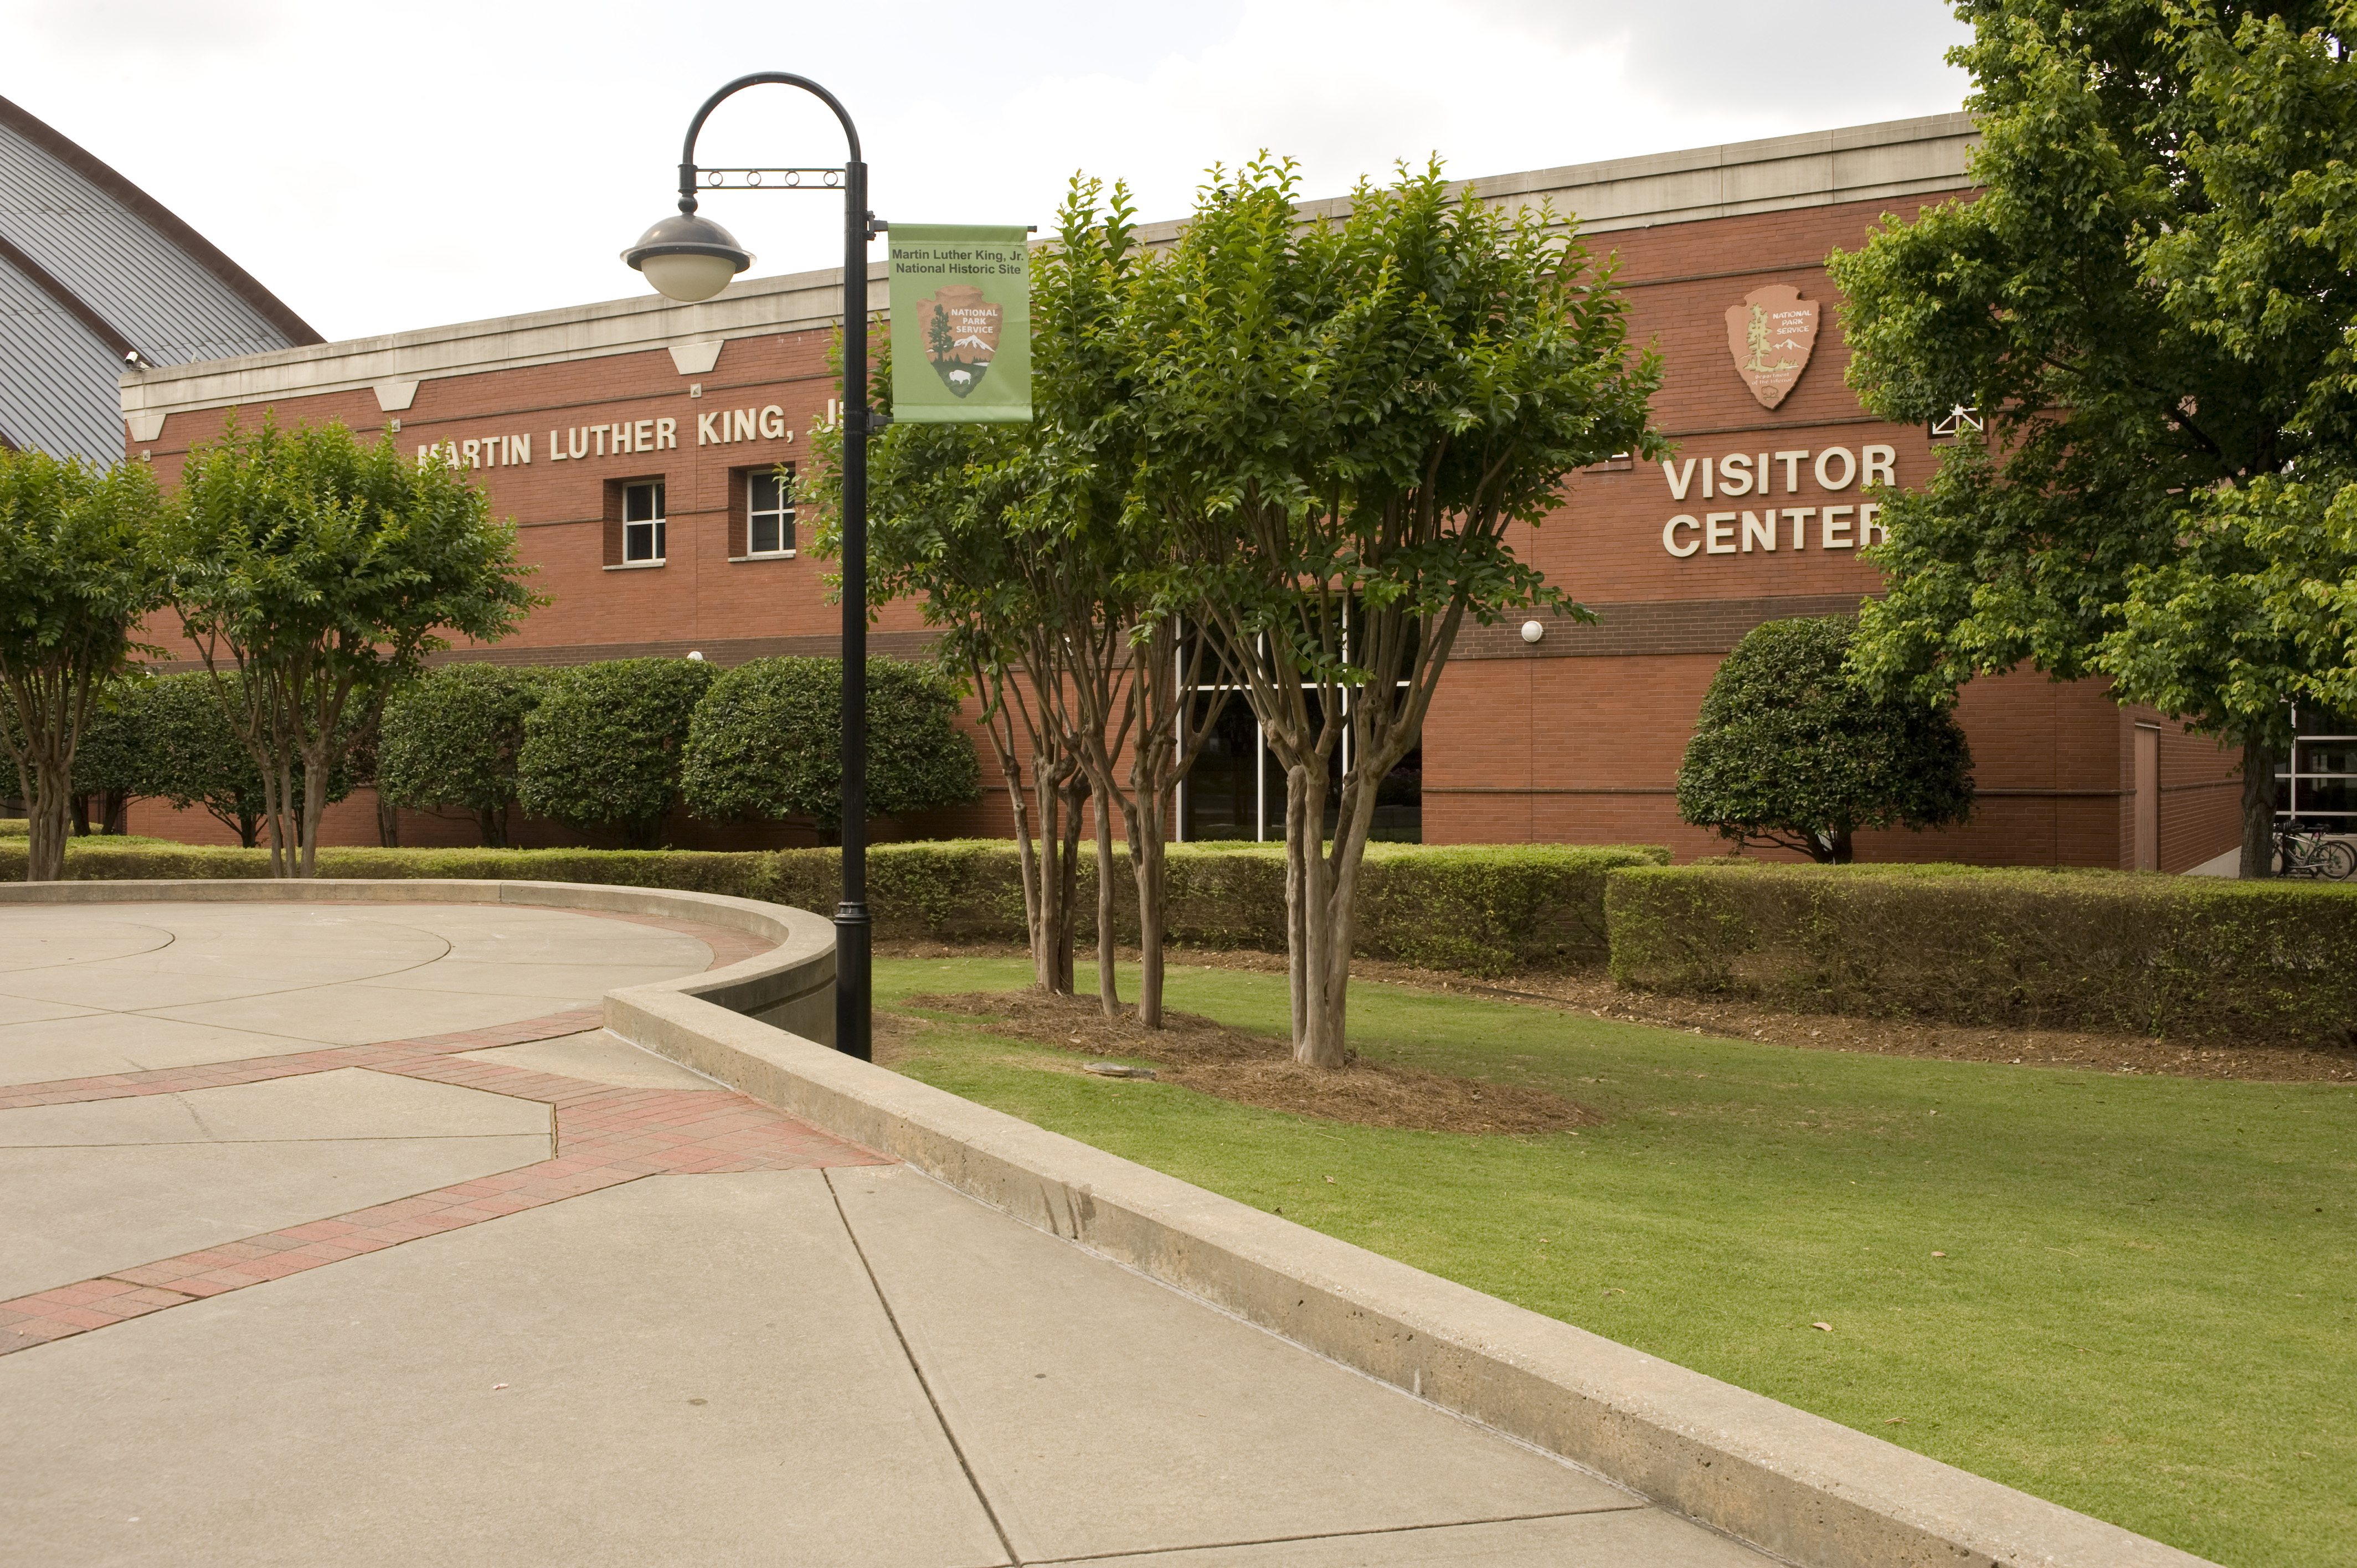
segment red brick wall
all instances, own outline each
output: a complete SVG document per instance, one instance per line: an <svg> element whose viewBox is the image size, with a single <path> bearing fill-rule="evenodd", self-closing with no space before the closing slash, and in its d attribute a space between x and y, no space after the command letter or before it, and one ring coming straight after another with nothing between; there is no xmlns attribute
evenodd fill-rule
<svg viewBox="0 0 2357 1568"><path fill-rule="evenodd" d="M1670 555L1662 531L1672 515L1760 510L1760 494L1703 499L1699 463L1681 501L1659 465L1608 467L1578 476L1543 529L1515 528L1515 548L1605 617L1594 629L1554 623L1538 647L1524 646L1512 626L1468 629L1435 703L1425 747L1426 841L1663 842L1684 855L1718 852L1718 840L1677 822L1671 786L1696 711L1717 661L1749 627L1787 615L1838 613L1881 585L1855 549L1828 548L1821 516L1806 520L1799 550L1782 509L1858 504L1860 474L1838 490L1817 482L1813 456L1832 446L1889 446L1900 486L1926 482L1935 459L1927 432L1871 420L1842 381L1848 357L1821 258L1859 243L1886 209L1911 216L1917 202L1852 203L1598 235L1596 253L1616 253L1637 341L1657 347L1667 367L1656 419L1686 460L1770 453L1778 548ZM402 447L529 435L533 461L477 467L499 514L514 516L539 588L553 598L509 644L457 655L552 662L695 650L724 664L770 652L833 653L839 619L803 524L795 560L742 562L741 523L730 513L731 473L782 460L803 462L833 388L824 368L825 334L813 331L731 340L711 373L683 377L662 350L423 381L412 409L387 416L367 391L276 401L282 421L340 418L366 435L399 419ZM1863 858L2117 865L2131 862L2132 722L2095 684L2062 687L2023 672L1969 687L1959 710L1975 749L1982 801L1973 823L1941 833L1869 833L1859 843ZM1776 282L1827 305L1807 370L1779 408L1762 409L1732 365L1723 313L1749 291ZM2163 860L2169 870L2199 863L2234 841L2233 758L2170 727L2163 746ZM669 487L668 562L662 569L608 571L607 486L652 476ZM554 460L547 447L577 427L673 419L678 445L666 450ZM899 826L909 833L1006 832L1011 819L992 751L981 743L985 801ZM775 406L786 435L699 446L698 415ZM715 847L809 841L808 830L722 828L680 822L673 842ZM175 414L150 450L167 481L188 445L218 431L219 414ZM914 656L927 644L915 605L894 605L874 633L877 650ZM373 806L359 798L332 811L324 842L375 843ZM404 843L472 843L471 822L404 815ZM203 839L214 825L140 802L132 828ZM554 824L519 824L520 843L563 841ZM1788 484L1779 451L1805 451Z"/></svg>
<svg viewBox="0 0 2357 1568"><path fill-rule="evenodd" d="M396 440L405 454L432 443L478 441L529 435L531 462L473 467L497 514L518 521L522 555L541 568L533 586L554 599L497 651L501 659L583 658L695 648L726 662L732 642L808 639L811 652L834 650L841 610L827 600L823 577L831 565L810 553L811 525L799 524L796 558L731 562L746 553L742 522L729 512L731 471L809 460L811 426L822 420L834 387L825 370L826 333L808 331L729 340L710 373L683 376L663 349L423 381L410 410L386 414L368 390L274 399L267 405L284 424L339 420L371 440L397 420ZM667 482L667 564L658 569L606 572L605 516L608 483L652 477ZM657 450L552 459L552 431L568 448L573 429L672 419L676 446ZM226 411L173 413L158 440L135 448L151 453L159 479L173 482L188 447L219 435ZM776 406L784 435L698 446L699 416ZM920 624L915 606L893 606L879 623L881 647L909 641ZM152 627L153 641L175 646L176 625ZM261 405L238 412L251 424L265 412Z"/></svg>

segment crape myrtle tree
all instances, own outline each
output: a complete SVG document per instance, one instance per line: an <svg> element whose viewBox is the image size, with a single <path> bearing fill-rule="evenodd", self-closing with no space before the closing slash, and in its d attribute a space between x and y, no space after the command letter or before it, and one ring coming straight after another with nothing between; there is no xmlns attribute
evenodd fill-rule
<svg viewBox="0 0 2357 1568"><path fill-rule="evenodd" d="M538 703L525 718L517 765L519 800L528 812L578 827L612 827L630 848L658 848L663 819L678 802L683 760L694 710L718 673L715 666L700 660L646 658L591 663L550 672Z"/></svg>
<svg viewBox="0 0 2357 1568"><path fill-rule="evenodd" d="M1140 933L1139 1022L1163 1026L1168 910L1168 843L1177 790L1233 693L1212 638L1188 635L1186 616L1169 611L1177 536L1155 509L1135 504L1147 427L1139 396L1147 363L1135 323L1152 263L1137 247L1127 188L1076 177L1060 211L1057 239L1034 262L1035 440L1041 484L1021 517L1027 535L1059 562L1060 643L1079 714L1078 753L1096 800L1100 1001L1108 1016L1118 1015L1109 804L1118 805L1136 895Z"/></svg>
<svg viewBox="0 0 2357 1568"><path fill-rule="evenodd" d="M518 794L518 761L528 717L540 702L549 671L470 660L427 670L396 692L385 706L375 749L375 784L382 800L393 806L426 810L455 807L474 815L481 845L505 847L508 816Z"/></svg>
<svg viewBox="0 0 2357 1568"><path fill-rule="evenodd" d="M2357 12L2349 3L2176 5L2161 0L1972 0L1956 7L1975 36L1949 57L1974 73L1978 196L1884 224L1863 250L1829 263L1845 295L1851 381L1876 414L1912 423L1970 405L1985 427L1947 449L1924 491L1887 497L1888 542L1873 553L1891 592L1864 610L1856 667L1882 687L1937 701L1972 677L2028 663L2061 680L2108 675L2120 700L2148 703L2243 752L2244 875L2270 873L2276 764L2290 740L2290 701L2344 702L2357 685L2357 65L2348 56Z"/></svg>
<svg viewBox="0 0 2357 1568"><path fill-rule="evenodd" d="M1414 746L1461 625L1540 607L1590 618L1513 551L1509 528L1538 523L1559 504L1566 476L1619 452L1653 458L1668 449L1648 423L1659 360L1632 350L1611 273L1542 207L1508 210L1448 187L1437 164L1382 189L1362 183L1340 222L1299 220L1294 166L1261 160L1209 185L1173 251L1141 271L1129 315L1143 459L1135 501L1168 540L1156 610L1202 628L1236 676L1286 779L1287 922L1294 1052L1304 1064L1346 1062L1345 1009L1359 875L1381 781Z"/></svg>
<svg viewBox="0 0 2357 1568"><path fill-rule="evenodd" d="M1028 431L1018 424L898 424L868 446L868 560L871 605L919 596L925 625L935 632L937 660L970 685L996 761L1008 787L1036 983L1053 994L1072 991L1081 801L1086 792L1068 690L1060 678L1060 648L1049 608L1057 597L1056 564L1017 539L1013 516L1035 489ZM840 550L840 431L814 432L819 460L806 496L819 521L818 550L829 555ZM889 411L888 364L872 378L871 405Z"/></svg>
<svg viewBox="0 0 2357 1568"><path fill-rule="evenodd" d="M1721 665L1705 697L1676 780L1680 817L1738 843L1771 843L1801 852L1822 865L1853 861L1853 835L1857 829L1902 826L1919 831L1966 821L1974 800L1969 746L1948 704L1926 703L1909 693L1876 694L1846 669L1857 622L1847 616L1769 621L1748 632Z"/></svg>
<svg viewBox="0 0 2357 1568"><path fill-rule="evenodd" d="M29 814L27 880L53 880L62 876L76 752L103 687L125 668L140 622L164 599L163 583L147 541L162 510L161 496L145 464L125 461L101 471L81 462L0 446L0 688L14 720L0 726Z"/></svg>
<svg viewBox="0 0 2357 1568"><path fill-rule="evenodd" d="M231 417L221 438L188 454L171 526L164 533L178 618L211 675L225 714L261 775L273 875L311 875L328 786L354 746L372 733L384 698L454 636L486 644L504 638L541 599L525 589L512 523L492 521L485 494L445 459L404 460L389 435L364 446L340 424L282 431L271 417L251 431Z"/></svg>
<svg viewBox="0 0 2357 1568"><path fill-rule="evenodd" d="M777 821L803 815L813 818L823 843L839 841L842 808L840 748L843 673L839 659L772 658L749 661L719 674L694 711L683 762L682 794L690 811L709 820ZM980 799L980 775L973 744L956 725L959 689L940 669L878 656L867 661L867 805L872 815L889 816L972 802Z"/></svg>
<svg viewBox="0 0 2357 1568"><path fill-rule="evenodd" d="M1098 865L1099 1001L1109 1016L1119 1012L1112 827L1118 812L1138 898L1142 953L1137 1017L1149 1027L1162 1024L1168 870L1164 849L1173 797L1225 694L1194 704L1180 695L1206 684L1202 639L1185 645L1191 668L1175 679L1181 650L1177 619L1149 615L1168 537L1156 520L1127 506L1141 432L1131 404L1137 363L1126 317L1141 266L1126 189L1076 176L1060 211L1056 239L1034 254L1031 285L1033 421L1024 425L897 425L870 448L870 577L875 602L919 596L944 661L969 682L1011 795L1038 983L1053 993L1071 991L1080 800L1092 800ZM888 408L888 364L875 376L876 402ZM823 468L817 497L824 506L835 482Z"/></svg>

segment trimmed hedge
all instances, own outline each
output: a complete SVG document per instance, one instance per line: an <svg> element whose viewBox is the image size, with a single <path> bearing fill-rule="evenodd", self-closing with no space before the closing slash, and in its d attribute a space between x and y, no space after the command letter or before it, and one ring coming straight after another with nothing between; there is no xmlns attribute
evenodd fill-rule
<svg viewBox="0 0 2357 1568"><path fill-rule="evenodd" d="M1744 997L1785 1008L1992 1026L2103 1030L2189 1038L2334 1045L2357 1043L2357 886L2142 875L2107 871L1992 869L1949 865L1838 867L1726 862L1615 871L1605 893L1612 978L1620 983L1682 995Z"/></svg>
<svg viewBox="0 0 2357 1568"><path fill-rule="evenodd" d="M1605 878L1615 868L1665 864L1669 852L1654 847L1474 846L1463 848L1376 844L1368 847L1357 951L1362 956L1485 975L1593 966L1605 961ZM828 849L736 853L562 849L388 849L322 846L317 871L320 876L530 879L676 888L755 897L827 913L837 900L838 851ZM1021 942L1026 937L1017 852L1009 841L944 841L874 845L869 854L869 898L880 939ZM1278 846L1172 845L1168 863L1171 941L1176 947L1284 950L1283 858ZM70 840L66 873L73 880L259 877L266 874L267 853L125 838ZM21 842L0 842L0 879L22 880L26 859ZM1135 885L1125 867L1115 894L1126 937L1135 939ZM1093 864L1084 862L1080 906L1084 921L1093 921Z"/></svg>

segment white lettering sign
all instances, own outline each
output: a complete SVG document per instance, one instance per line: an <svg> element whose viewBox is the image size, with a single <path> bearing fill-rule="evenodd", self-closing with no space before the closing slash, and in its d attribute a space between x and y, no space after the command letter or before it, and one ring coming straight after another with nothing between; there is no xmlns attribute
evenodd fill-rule
<svg viewBox="0 0 2357 1568"><path fill-rule="evenodd" d="M1896 484L1896 449L1889 445L1868 444L1855 450L1839 445L1816 451L1792 449L1663 460L1661 467L1673 503L1686 503L1699 484L1699 499L1756 496L1764 499L1779 489L1786 495L1801 493L1804 471L1821 491L1834 492ZM1862 501L1815 506L1760 507L1758 510L1681 512L1670 517L1662 529L1662 548L1674 557L1771 553L1808 549L1811 521L1816 521L1816 549L1846 551L1881 542L1888 534L1877 519L1880 504Z"/></svg>

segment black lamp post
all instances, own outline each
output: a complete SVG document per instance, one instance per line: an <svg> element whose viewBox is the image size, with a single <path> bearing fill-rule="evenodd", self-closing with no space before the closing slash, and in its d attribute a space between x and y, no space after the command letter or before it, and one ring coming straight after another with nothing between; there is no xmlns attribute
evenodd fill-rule
<svg viewBox="0 0 2357 1568"><path fill-rule="evenodd" d="M697 215L698 188L842 189L845 199L843 295L844 364L842 516L842 877L836 925L836 1049L862 1059L871 1059L871 920L866 898L866 442L871 427L866 403L866 245L883 227L866 209L866 171L853 120L832 92L806 78L784 72L759 72L737 79L715 92L696 112L685 134L679 167L679 216L664 218L622 255L667 297L689 304L714 296L754 260L724 228ZM836 115L847 138L847 162L840 167L699 169L694 159L697 136L714 108L741 89L772 83L800 88L821 99Z"/></svg>

